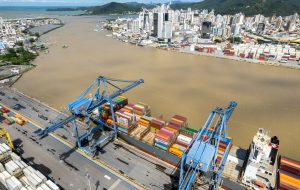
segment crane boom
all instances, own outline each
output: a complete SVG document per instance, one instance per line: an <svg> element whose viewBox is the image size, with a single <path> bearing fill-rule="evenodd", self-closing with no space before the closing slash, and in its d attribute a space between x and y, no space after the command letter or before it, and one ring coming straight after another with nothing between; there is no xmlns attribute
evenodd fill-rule
<svg viewBox="0 0 300 190"><path fill-rule="evenodd" d="M237 105L237 102L231 101L226 109L217 107L212 111L203 127L197 134L193 139L182 156L180 168L179 185L179 190L190 190L194 185L195 180L196 180L200 173L206 174L211 177L209 177L209 188L213 190L218 188L220 186L222 173L224 169L225 164L231 145L231 139L227 137L227 123L232 113Z"/></svg>
<svg viewBox="0 0 300 190"><path fill-rule="evenodd" d="M144 79L136 80L123 80L115 79L99 76L76 100L68 104L68 111L70 115L63 119L61 119L50 126L38 132L39 136L43 137L59 128L60 128L69 123L72 123L74 129L74 133L77 139L77 146L82 148L82 141L86 140L91 141L91 136L99 130L104 132L104 127L106 127L111 131L97 141L93 141L90 145L91 151L84 149L84 151L90 154L94 154L95 146L97 146L106 140L117 136L117 130L114 113L113 106L115 103L113 99L128 91L142 83L144 83ZM101 117L97 118L93 116L93 111L98 109L98 112L102 105L106 104L107 102L110 106L110 110L112 114L113 124L112 126L108 126L106 123L102 121ZM89 130L83 134L78 134L80 133L75 120L79 118L85 120L85 124L88 125L93 122L97 121L97 127L92 127L88 126ZM122 84L124 86L119 86Z"/></svg>

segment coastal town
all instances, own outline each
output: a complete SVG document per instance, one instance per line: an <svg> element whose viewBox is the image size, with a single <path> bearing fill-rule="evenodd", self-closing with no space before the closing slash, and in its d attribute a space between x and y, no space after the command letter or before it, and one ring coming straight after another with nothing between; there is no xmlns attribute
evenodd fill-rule
<svg viewBox="0 0 300 190"><path fill-rule="evenodd" d="M39 36L45 33L62 26L62 22L58 19L54 18L32 18L10 19L2 19L0 16L0 85L10 85L14 82L25 72L33 68L32 61L38 56L39 52L43 52L47 53L47 45L39 41Z"/></svg>
<svg viewBox="0 0 300 190"><path fill-rule="evenodd" d="M169 50L173 50L181 52L197 54L245 61L255 63L259 63L280 66L278 65L294 68L300 68L299 60L300 58L300 24L299 15L296 13L292 15L283 17L277 16L266 17L263 15L246 16L242 13L231 15L225 15L215 14L213 10L194 10L190 9L184 10L172 10L169 5L163 4L151 10L144 9L139 13L137 17L125 18L118 18L113 21L109 20L104 24L104 28L112 31L112 36L121 41L141 46L149 46ZM94 31L100 31L100 25L97 25Z"/></svg>
<svg viewBox="0 0 300 190"><path fill-rule="evenodd" d="M29 12L37 9L35 14L25 12L19 17L13 9L0 22L0 190L117 190L163 190L229 190L299 190L300 186L299 116L300 50L300 16L291 11L291 16L271 16L256 13L251 16L246 12L233 11L227 15L219 14L221 10L188 8L175 10L175 4L149 4L147 9L137 7L145 4L135 2L123 3L112 2L101 6L87 7L88 14L71 16L63 11L71 12L84 8L36 8L28 7ZM113 9L113 13L96 13L99 9L106 11ZM200 2L212 2L215 0L204 0ZM130 8L137 11L125 11Z"/></svg>

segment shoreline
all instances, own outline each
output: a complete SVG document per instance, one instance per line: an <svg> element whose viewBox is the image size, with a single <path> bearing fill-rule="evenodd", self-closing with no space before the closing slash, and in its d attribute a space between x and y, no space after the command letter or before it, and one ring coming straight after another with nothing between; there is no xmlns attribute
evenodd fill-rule
<svg viewBox="0 0 300 190"><path fill-rule="evenodd" d="M119 42L124 43L132 45L139 46L143 48L147 47L151 48L155 48L167 51L177 52L181 53L190 54L198 56L204 56L216 58L223 59L231 60L240 62L247 63L247 64L252 63L260 65L272 66L285 68L292 69L300 70L300 63L299 61L298 65L289 65L293 63L288 63L284 64L277 61L265 60L265 61L257 59L253 59L243 58L236 56L230 56L213 53L207 53L195 51L191 51L186 48L179 48L175 49L169 48L163 48L155 46L152 45L154 44L148 45L138 45L138 43L134 44L127 42L129 41L124 41L121 39L113 35L113 33L109 30L105 30L111 33L108 35L110 36L106 35L107 37L111 37L116 40L121 41Z"/></svg>
<svg viewBox="0 0 300 190"><path fill-rule="evenodd" d="M274 61L264 61L253 59L241 58L236 56L232 56L220 55L206 53L200 52L196 52L181 50L180 50L176 52L178 52L182 53L191 54L198 56L203 56L212 57L220 59L224 59L236 61L241 62L248 64L252 64L252 63L260 65L271 66L286 68L300 70L300 67L295 67L287 65L282 64Z"/></svg>
<svg viewBox="0 0 300 190"><path fill-rule="evenodd" d="M37 67L37 65L33 64L33 63L38 56L40 56L40 53L45 51L42 51L40 50L37 55L35 59L31 61L27 64L23 65L1 65L0 68L7 66L9 66L17 68L25 67L25 69L18 74L13 75L13 74L10 75L5 77L1 77L0 80L1 81L10 80L6 82L3 82L3 86L7 85L8 87L12 87L25 73ZM38 32L40 36L38 38L36 42L41 43L40 37L57 29L61 28L66 25L63 23L53 27L49 28L49 29L42 32L41 34ZM47 25L44 25L42 26L35 27L33 28L44 27ZM2 86L1 82L0 85L1 86Z"/></svg>

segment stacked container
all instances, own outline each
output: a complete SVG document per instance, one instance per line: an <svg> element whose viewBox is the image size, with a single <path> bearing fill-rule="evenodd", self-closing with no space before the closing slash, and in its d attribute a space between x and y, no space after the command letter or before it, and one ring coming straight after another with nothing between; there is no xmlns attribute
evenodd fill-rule
<svg viewBox="0 0 300 190"><path fill-rule="evenodd" d="M179 130L179 134L177 138L175 143L170 147L169 152L178 156L182 156L183 153L191 142L193 138L197 131L198 130L196 130L189 128L182 128Z"/></svg>
<svg viewBox="0 0 300 190"><path fill-rule="evenodd" d="M123 132L125 133L129 133L135 126L136 122L135 115L126 111L125 111L122 109L115 112L116 120L118 126L118 130Z"/></svg>
<svg viewBox="0 0 300 190"><path fill-rule="evenodd" d="M137 115L137 119L138 118L144 115L146 116L150 116L151 112L150 114L150 108L147 104L140 102L136 104L133 107L133 113Z"/></svg>
<svg viewBox="0 0 300 190"><path fill-rule="evenodd" d="M157 133L161 128L165 126L165 121L161 120L154 118L156 119L152 119L150 123L150 131L153 133Z"/></svg>
<svg viewBox="0 0 300 190"><path fill-rule="evenodd" d="M122 108L128 104L128 98L127 98L123 96L119 96L113 99L113 100L116 105L115 104L116 108L117 109L118 109Z"/></svg>
<svg viewBox="0 0 300 190"><path fill-rule="evenodd" d="M283 156L280 157L279 174L279 185L278 189L281 190L290 190L299 189L300 187L300 162Z"/></svg>
<svg viewBox="0 0 300 190"><path fill-rule="evenodd" d="M2 143L0 146L0 190L2 186L9 190L59 190L59 187L49 180L47 182L47 178L43 174L29 166L24 162L23 162L19 156L12 152L6 144Z"/></svg>
<svg viewBox="0 0 300 190"><path fill-rule="evenodd" d="M11 154L11 150L8 145L7 145L3 143L1 144L0 145L0 162L2 162L2 163L7 161L9 159Z"/></svg>
<svg viewBox="0 0 300 190"><path fill-rule="evenodd" d="M220 141L218 151L216 163L219 164L220 164L223 157L225 151L228 145L227 146L226 142L222 141Z"/></svg>
<svg viewBox="0 0 300 190"><path fill-rule="evenodd" d="M162 128L156 133L154 143L155 141L154 145L157 147L166 151L168 151L168 150L170 146L174 141L175 135L174 131L164 128Z"/></svg>
<svg viewBox="0 0 300 190"><path fill-rule="evenodd" d="M138 120L138 124L137 127L129 134L138 140L141 140L150 130L150 123L152 119L152 117L144 116L143 116Z"/></svg>
<svg viewBox="0 0 300 190"><path fill-rule="evenodd" d="M140 135L140 139L144 137L150 130L150 124L153 118L148 116L142 116L138 122L139 127L142 128Z"/></svg>

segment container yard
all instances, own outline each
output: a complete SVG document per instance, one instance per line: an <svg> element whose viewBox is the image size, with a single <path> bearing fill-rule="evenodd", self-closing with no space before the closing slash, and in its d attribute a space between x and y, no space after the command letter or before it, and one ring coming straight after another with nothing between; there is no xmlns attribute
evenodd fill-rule
<svg viewBox="0 0 300 190"><path fill-rule="evenodd" d="M133 186L127 185L125 189L160 189L190 189L194 187L201 189L244 189L248 188L255 189L299 189L299 162L278 155L279 141L277 137L270 137L267 131L260 129L254 137L248 151L232 145L232 139L226 135L227 122L237 104L232 102L225 108L218 107L213 110L201 129L197 130L189 126L187 117L177 114L166 120L160 117L153 117L151 113L152 107L146 103L142 102L133 103L126 97L121 94L143 82L141 81L127 81L128 87L118 88L113 93L99 99L82 95L79 99L69 104L70 115L58 114L56 122L51 116L38 110L37 119L47 121L48 126L36 131L37 135L41 137L39 141L47 140L51 134L61 134L61 129L68 130L71 126L74 130L73 137L74 141L67 137L63 137L68 141L62 140L57 141L77 144L79 150L90 160L99 158L112 167L120 169L121 173L114 173L120 181L124 180ZM10 157L1 163L6 171L1 182L8 189L23 189L53 190L52 186L45 176L28 165L22 165L22 159L12 152ZM160 180L173 179L168 188L161 188L147 183L150 179L142 180L144 173L141 169L143 165L137 165L133 176L126 166L117 166L110 156L106 157L107 153L100 153L108 151L117 155L120 150L116 149L105 149L115 142L117 147L126 146L125 150L129 157L133 157L133 152L160 165L155 173L158 185ZM10 128L25 128L32 121L19 112L12 114L17 106L0 106L2 124ZM116 158L125 165L129 164L122 157ZM112 79L101 78L101 77L96 80L107 82ZM91 127L87 128L87 117L92 124ZM7 180L7 173L15 178ZM148 175L153 175L148 167ZM85 91L85 94L90 94L90 91ZM52 109L46 105L46 110ZM29 99L30 103L36 100ZM164 179L163 174L169 177ZM99 90L99 94L105 94ZM30 109L37 109L36 106ZM18 97L23 97L19 93ZM138 181L143 181L141 185Z"/></svg>
<svg viewBox="0 0 300 190"><path fill-rule="evenodd" d="M233 56L238 56L243 58L247 58L256 59L264 61L271 60L275 60L279 61L283 59L288 59L286 60L294 61L299 60L300 56L300 51L288 45L274 45L272 44L268 45L264 44L260 45L248 44L239 44L241 45L226 46L223 51L224 51L224 55Z"/></svg>
<svg viewBox="0 0 300 190"><path fill-rule="evenodd" d="M7 144L1 142L0 147L0 189L3 190L60 190L59 187L40 172L27 165L18 155L13 152Z"/></svg>

